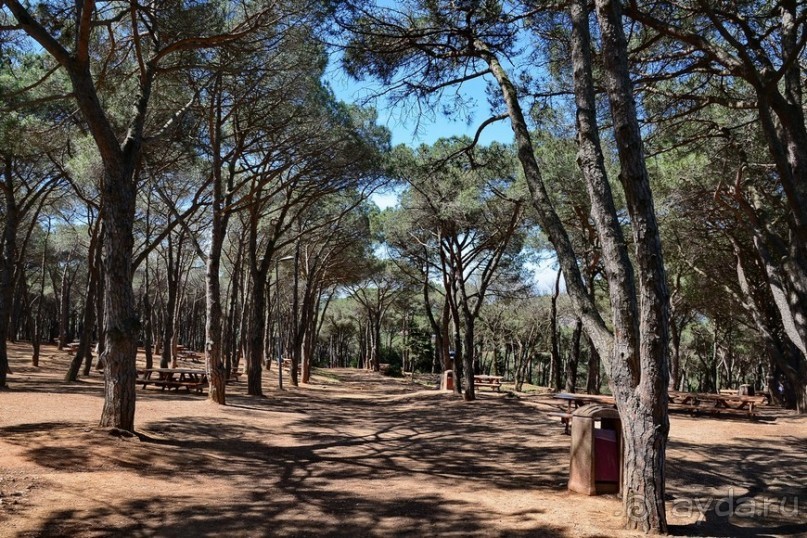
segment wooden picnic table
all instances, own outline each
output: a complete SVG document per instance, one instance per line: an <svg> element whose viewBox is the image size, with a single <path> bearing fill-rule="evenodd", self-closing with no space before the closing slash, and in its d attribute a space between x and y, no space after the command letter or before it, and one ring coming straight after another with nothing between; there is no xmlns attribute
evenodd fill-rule
<svg viewBox="0 0 807 538"><path fill-rule="evenodd" d="M553 394L553 398L564 401L566 403L560 406L560 411L556 412L550 412L549 415L559 417L564 427L564 433L569 434L569 429L573 411L578 408L590 404L598 404L611 406L615 406L614 396L571 393L562 392Z"/></svg>
<svg viewBox="0 0 807 538"><path fill-rule="evenodd" d="M755 406L765 403L766 399L764 395L756 396L748 396L702 393L692 393L672 391L669 394L669 410L689 411L693 413L736 414L754 417L756 412Z"/></svg>
<svg viewBox="0 0 807 538"><path fill-rule="evenodd" d="M189 392L193 389L200 394L208 384L207 374L205 370L181 368L153 368L138 370L138 378L137 383L142 384L144 389L150 384L158 386L163 390L168 389L172 389L186 388Z"/></svg>
<svg viewBox="0 0 807 538"><path fill-rule="evenodd" d="M490 387L497 392L500 391L501 383L503 376L481 375L474 375L474 386L477 387L485 386Z"/></svg>
<svg viewBox="0 0 807 538"><path fill-rule="evenodd" d="M615 405L615 401L613 396L603 395L583 394L562 392L554 394L552 397L566 402L566 410L570 413L576 408L593 403L596 403L604 405Z"/></svg>
<svg viewBox="0 0 807 538"><path fill-rule="evenodd" d="M752 396L744 396L724 394L692 393L669 391L669 411L682 411L697 414L703 413L744 415L753 418L756 412L756 406L766 403L766 395ZM564 401L558 412L550 412L549 416L558 416L565 427L565 432L569 433L569 427L573 411L582 406L595 403L604 405L615 406L614 396L567 393L562 392L553 394L553 398Z"/></svg>
<svg viewBox="0 0 807 538"><path fill-rule="evenodd" d="M189 360L195 363L201 362L201 355L193 351L186 350L182 350L177 352L178 359L183 360Z"/></svg>

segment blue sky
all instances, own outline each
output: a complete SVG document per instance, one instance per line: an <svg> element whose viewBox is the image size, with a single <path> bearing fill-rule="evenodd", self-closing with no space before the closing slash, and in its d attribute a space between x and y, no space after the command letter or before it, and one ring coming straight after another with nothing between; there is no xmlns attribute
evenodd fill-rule
<svg viewBox="0 0 807 538"><path fill-rule="evenodd" d="M422 114L413 112L414 104L407 109L406 105L391 108L383 97L372 99L374 95L381 93L381 87L373 81L354 81L341 71L337 65L332 65L327 76L327 81L339 99L348 102L362 102L369 98L379 113L378 123L385 126L391 131L393 144L419 145L423 143L430 144L440 138L465 135L470 137L474 136L479 124L489 117L489 108L485 94L485 79L478 79L466 83L454 90L474 104L472 118L447 117L439 112ZM514 138L508 121L501 121L486 127L479 142L486 145L494 141L509 143Z"/></svg>
<svg viewBox="0 0 807 538"><path fill-rule="evenodd" d="M433 144L437 139L455 136L475 136L479 124L489 117L489 109L485 95L484 80L472 81L457 89L465 98L475 101L478 112L474 112L469 118L448 117L438 112L418 114L404 106L390 107L383 97L372 98L380 93L380 86L372 81L353 81L335 66L329 72L328 82L338 98L343 101L353 103L365 103L368 98L378 113L378 123L390 129L393 145L403 144L413 146L424 144ZM513 134L508 121L499 121L486 127L479 140L482 145L488 145L494 142L510 143L513 139ZM397 200L397 194L393 192L381 192L373 195L373 200L381 209L394 205Z"/></svg>
<svg viewBox="0 0 807 538"><path fill-rule="evenodd" d="M382 97L372 101L378 112L378 123L388 128L391 133L393 145L403 144L413 146L421 144L431 144L440 138L455 136L475 136L479 124L489 117L489 108L485 95L485 84L482 79L466 84L458 90L465 97L475 101L478 111L469 118L450 118L439 113L429 114L416 114L402 107L390 108ZM364 102L368 96L379 94L379 85L369 81L355 82L337 68L333 67L328 77L328 82L338 98L346 102ZM534 274L534 280L537 290L543 293L552 293L557 272L555 255L550 255L537 264L529 264ZM487 145L496 141L510 144L513 140L513 133L508 120L494 123L485 128L480 138L480 144ZM373 195L372 200L382 209L396 204L398 195L394 192L381 192ZM565 285L561 280L561 286L565 291Z"/></svg>

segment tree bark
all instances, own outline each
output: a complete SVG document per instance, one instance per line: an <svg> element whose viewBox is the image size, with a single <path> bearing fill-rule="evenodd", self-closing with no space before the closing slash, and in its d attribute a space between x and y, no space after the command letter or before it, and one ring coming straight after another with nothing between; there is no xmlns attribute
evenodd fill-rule
<svg viewBox="0 0 807 538"><path fill-rule="evenodd" d="M554 291L551 301L550 326L550 343L551 349L550 368L551 390L558 393L561 389L561 359L559 341L559 332L557 318L557 302L560 290L559 285L562 273L558 271L555 282Z"/></svg>
<svg viewBox="0 0 807 538"><path fill-rule="evenodd" d="M588 339L588 346L587 346L589 355L588 359L587 372L586 393L590 394L599 394L601 382L600 377L600 369L601 363L599 354L591 339Z"/></svg>
<svg viewBox="0 0 807 538"><path fill-rule="evenodd" d="M45 239L43 243L43 249L41 267L41 275L36 307L33 317L32 354L32 366L39 367L39 361L43 329L42 308L45 298L45 286L47 266L48 242L50 237L51 225L49 218Z"/></svg>
<svg viewBox="0 0 807 538"><path fill-rule="evenodd" d="M252 396L263 396L262 381L263 345L265 315L265 288L264 283L267 277L265 273L255 268L254 263L250 270L251 285L252 292L248 315L247 334L247 357L248 367L247 374L248 394Z"/></svg>
<svg viewBox="0 0 807 538"><path fill-rule="evenodd" d="M205 344L206 358L205 362L209 383L208 400L223 406L226 402L226 372L222 362L221 346L222 338L222 313L220 283L219 277L220 269L220 257L224 233L214 225L212 236L211 245L206 267L206 305Z"/></svg>
<svg viewBox="0 0 807 538"><path fill-rule="evenodd" d="M665 458L669 421L667 413L669 300L660 239L649 182L628 67L628 50L622 22L621 7L618 0L594 0L601 33L605 81L610 104L621 171L620 176L631 220L637 268L638 296L638 348L630 349L630 342L616 342L617 360L611 368L617 406L621 412L625 446L624 504L627 527L655 533L667 533L665 506ZM617 336L624 329L615 323ZM638 370L627 365L638 361Z"/></svg>
<svg viewBox="0 0 807 538"><path fill-rule="evenodd" d="M103 257L104 291L104 334L105 344L103 353L105 397L100 425L134 432L136 370L135 365L137 337L140 331L140 325L137 317L132 287L133 228L136 196L133 163L118 170L108 165L105 173L103 194L104 200L102 217L104 221Z"/></svg>
<svg viewBox="0 0 807 538"><path fill-rule="evenodd" d="M565 388L566 392L572 393L576 392L577 380L577 372L581 350L581 342L582 322L577 318L573 331L571 344L569 353L569 357L566 364L566 379Z"/></svg>
<svg viewBox="0 0 807 538"><path fill-rule="evenodd" d="M8 331L11 311L13 287L12 288L14 262L16 253L16 238L19 221L19 212L13 190L13 158L7 154L4 158L4 171L2 184L5 206L5 223L0 244L1 248L0 253L0 389L7 387L7 375L10 371L7 350Z"/></svg>

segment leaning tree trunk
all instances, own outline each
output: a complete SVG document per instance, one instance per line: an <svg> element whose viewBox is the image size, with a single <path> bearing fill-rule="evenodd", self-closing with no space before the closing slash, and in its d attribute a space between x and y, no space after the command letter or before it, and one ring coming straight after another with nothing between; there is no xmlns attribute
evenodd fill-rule
<svg viewBox="0 0 807 538"><path fill-rule="evenodd" d="M666 533L666 518L664 502L664 461L667 433L666 294L663 265L639 131L627 69L627 52L618 5L605 0L597 0L604 51L603 56L622 173L620 177L630 212L639 269L638 290L604 165L604 160L599 141L590 54L589 18L586 3L581 0L571 4L573 34L572 47L578 131L578 161L586 182L592 206L591 213L601 241L605 270L611 296L613 335L609 330L584 285L577 259L566 229L555 211L543 181L516 89L497 57L481 42L474 43L480 57L486 61L501 90L515 136L518 157L524 172L538 219L556 250L572 303L588 334L608 363L617 404L623 418L626 455L623 472L625 526ZM640 500L642 510L634 510Z"/></svg>

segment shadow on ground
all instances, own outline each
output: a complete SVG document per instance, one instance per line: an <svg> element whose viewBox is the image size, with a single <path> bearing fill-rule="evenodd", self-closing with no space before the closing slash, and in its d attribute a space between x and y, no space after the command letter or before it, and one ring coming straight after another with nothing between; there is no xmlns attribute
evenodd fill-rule
<svg viewBox="0 0 807 538"><path fill-rule="evenodd" d="M279 392L268 390L268 399L243 396L243 385L228 389L228 406L211 408L210 416L162 414L160 419L138 422L137 437L125 438L80 423L42 422L0 427L1 440L21 448L25 458L54 473L124 472L160 485L147 494L119 495L112 502L92 503L73 509L54 509L35 531L20 536L388 536L482 536L551 537L578 536L567 528L542 525L534 520L554 507L533 502L523 511L484 509L463 497L462 491L481 493L511 490L526 498L565 492L568 469L569 439L556 419L517 398L482 392L477 402L466 402L421 386L341 370L338 384ZM805 438L795 436L772 441L767 438L719 446L673 441L667 470L669 510L698 510L703 514L700 523L671 527L671 534L686 536L807 536L807 506ZM138 390L139 401L205 405L198 396ZM89 385L59 385L59 390L84 394ZM788 501L782 511L775 502ZM801 513L791 513L795 501ZM454 496L441 495L450 487ZM767 511L760 504L770 498Z"/></svg>
<svg viewBox="0 0 807 538"><path fill-rule="evenodd" d="M513 489L528 495L533 491L565 488L569 443L558 424L516 400L484 393L476 403L465 403L440 392L411 394L423 387L402 384L379 393L365 378L344 380L339 392L290 390L264 399L229 394L229 405L217 417L181 416L141 423L137 437L127 439L78 423L33 423L0 428L4 441L25 447L25 458L56 472L128 471L147 478L163 479L164 488L149 497L78 509L54 511L35 535L52 536L234 536L565 536L562 528L529 525L506 529L499 513L482 512L474 504L440 496L440 485L478 490ZM172 495L173 485L193 483L201 492L214 481L227 483L238 495L210 493L210 503L199 503L199 496ZM433 486L392 497L388 485L412 480ZM160 394L148 399L169 402L184 395ZM359 384L368 395L359 398L349 384ZM249 425L238 422L247 412L254 416ZM277 427L279 416L288 422L286 427ZM529 513L541 514L542 507Z"/></svg>
<svg viewBox="0 0 807 538"><path fill-rule="evenodd" d="M685 516L692 512L699 516L699 522L689 525L671 526L670 533L675 535L743 538L747 537L788 536L807 537L807 484L803 481L807 474L807 445L804 438L792 436L770 441L757 439L717 446L707 446L676 441L670 446L694 457L670 459L667 467L668 514Z"/></svg>

